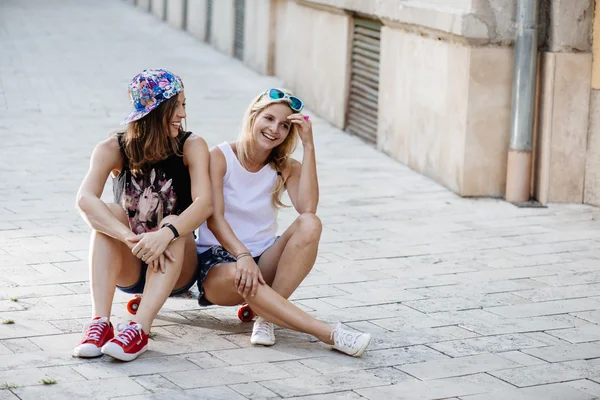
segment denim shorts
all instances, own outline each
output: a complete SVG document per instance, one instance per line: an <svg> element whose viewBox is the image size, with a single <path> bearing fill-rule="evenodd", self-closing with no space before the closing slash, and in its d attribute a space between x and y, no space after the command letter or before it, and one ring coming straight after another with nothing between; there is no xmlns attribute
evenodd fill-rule
<svg viewBox="0 0 600 400"><path fill-rule="evenodd" d="M197 282L199 293L198 302L200 306L209 306L213 304L204 297L204 283L210 270L217 264L237 262L236 258L221 246L216 245L198 255ZM258 264L260 257L260 255L252 258Z"/></svg>
<svg viewBox="0 0 600 400"><path fill-rule="evenodd" d="M143 293L146 281L146 275L148 267L148 264L142 262L141 267L139 280L133 285L127 287L123 287L117 286L119 290L125 293L132 294L139 294ZM196 276L198 273L198 267L197 265L195 275L190 282L189 282L183 287L172 291L170 296L174 296L185 292L193 286L196 281Z"/></svg>

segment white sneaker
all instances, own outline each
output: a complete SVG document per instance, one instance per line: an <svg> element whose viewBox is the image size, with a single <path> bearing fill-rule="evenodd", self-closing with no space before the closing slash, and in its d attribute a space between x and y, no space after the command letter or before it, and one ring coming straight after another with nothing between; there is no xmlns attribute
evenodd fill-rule
<svg viewBox="0 0 600 400"><path fill-rule="evenodd" d="M270 346L275 344L274 323L267 321L261 317L258 317L256 321L254 322L253 329L250 341L252 344L259 345Z"/></svg>
<svg viewBox="0 0 600 400"><path fill-rule="evenodd" d="M358 357L362 355L369 344L371 340L371 334L350 331L344 328L341 323L338 323L331 334L331 338L334 342L333 348L339 351L347 354L351 356Z"/></svg>

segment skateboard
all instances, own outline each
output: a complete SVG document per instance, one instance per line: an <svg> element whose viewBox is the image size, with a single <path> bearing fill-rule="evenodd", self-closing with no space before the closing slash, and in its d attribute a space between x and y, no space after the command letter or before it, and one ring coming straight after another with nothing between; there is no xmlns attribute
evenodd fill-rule
<svg viewBox="0 0 600 400"><path fill-rule="evenodd" d="M251 322L256 315L253 311L248 304L244 303L240 307L237 312L238 319L243 322ZM127 310L130 314L135 315L139 307L142 298L141 294L136 294L133 298L128 301L126 306ZM193 299L198 299L199 295L197 288L193 287L185 292L178 294L174 296L170 296L170 298L175 298L192 300Z"/></svg>

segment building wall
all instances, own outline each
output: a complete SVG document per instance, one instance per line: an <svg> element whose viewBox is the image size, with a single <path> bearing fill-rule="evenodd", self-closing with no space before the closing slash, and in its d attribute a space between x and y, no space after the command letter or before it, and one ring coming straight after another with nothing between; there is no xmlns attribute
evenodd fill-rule
<svg viewBox="0 0 600 400"><path fill-rule="evenodd" d="M151 12L160 19L163 20L165 19L165 1L168 1L166 0L151 0Z"/></svg>
<svg viewBox="0 0 600 400"><path fill-rule="evenodd" d="M275 10L275 3L271 0L246 0L244 41L244 62L249 66L258 72L267 75L271 75L273 71L274 37L276 21L274 18Z"/></svg>
<svg viewBox="0 0 600 400"><path fill-rule="evenodd" d="M568 202L573 203L587 202L585 192L594 197L595 190L591 188L586 189L586 163L591 166L589 158L593 158L594 150L586 151L588 142L592 59L591 51L592 45L590 32L593 14L593 2L589 0L553 0L545 11L546 33L541 39L545 46L541 56L538 134L536 150L535 197L542 203ZM588 183L592 185L595 180L590 173Z"/></svg>
<svg viewBox="0 0 600 400"><path fill-rule="evenodd" d="M137 0L137 2L136 4L138 8L140 8L145 11L149 11L150 7L151 0Z"/></svg>
<svg viewBox="0 0 600 400"><path fill-rule="evenodd" d="M300 0L304 3L354 11L394 23L401 23L409 25L414 29L425 29L452 34L481 43L501 43L510 44L514 40L515 0L397 0L375 1L353 0Z"/></svg>
<svg viewBox="0 0 600 400"><path fill-rule="evenodd" d="M467 121L466 138L464 151L465 155L463 174L463 188L459 193L464 196L487 196L500 197L504 195L506 184L508 149L510 134L510 120L512 104L512 83L514 58L512 49L501 47L472 47L470 51L469 70L469 93L467 99Z"/></svg>
<svg viewBox="0 0 600 400"><path fill-rule="evenodd" d="M593 44L592 79L590 99L590 115L586 151L586 157L584 202L600 206L600 13L596 10L593 20Z"/></svg>
<svg viewBox="0 0 600 400"><path fill-rule="evenodd" d="M343 13L334 13L303 6L287 0L276 0L275 21L275 39L274 74L284 81L285 86L292 90L314 111L337 127L344 128L349 68L348 59L350 17Z"/></svg>
<svg viewBox="0 0 600 400"><path fill-rule="evenodd" d="M454 191L460 191L463 185L462 172L464 165L464 156L469 78L469 59L470 49L463 45L445 43L384 26L381 33L382 40L381 46L378 133L377 144L381 150L417 171L431 177Z"/></svg>
<svg viewBox="0 0 600 400"><path fill-rule="evenodd" d="M506 163L510 130L513 59L517 0L447 0L442 4L437 0L246 0L244 43L244 63L263 74L273 74L305 101L310 109L337 127L345 129L349 80L353 16L356 12L382 21L377 147L391 156L464 196L503 196L506 183ZM600 90L600 61L592 68L591 25L594 13L593 0L540 0L540 70L534 156L535 166L532 192L542 202L577 202L600 203L600 118L596 110L600 96L594 89ZM214 0L211 44L225 54L233 55L235 14L234 0ZM187 30L202 41L206 35L206 0L188 0ZM160 17L161 3L167 1L169 22L176 27L182 24L176 16L182 6L182 0L137 0L138 8L152 1L152 10ZM596 60L600 59L600 44L596 44Z"/></svg>
<svg viewBox="0 0 600 400"><path fill-rule="evenodd" d="M600 206L600 90L591 90L590 113L590 119L586 150L585 182L584 201L586 203Z"/></svg>
<svg viewBox="0 0 600 400"><path fill-rule="evenodd" d="M502 196L505 187L507 150L510 131L511 85L513 52L506 48L473 47L462 43L452 43L436 40L389 27L383 27L382 31L378 133L378 148L415 170L434 179L463 196Z"/></svg>
<svg viewBox="0 0 600 400"><path fill-rule="evenodd" d="M193 36L202 41L206 41L206 30L207 8L207 0L188 0L188 5L186 19L186 23L187 31Z"/></svg>
<svg viewBox="0 0 600 400"><path fill-rule="evenodd" d="M234 43L235 21L234 15L235 10L234 5L234 0L213 0L213 20L211 32L211 44L220 51L230 56L233 56Z"/></svg>
<svg viewBox="0 0 600 400"><path fill-rule="evenodd" d="M540 81L542 85L538 139L536 197L541 203L558 202L583 203L589 108L591 69L591 53L561 53L547 52L542 55L542 73Z"/></svg>
<svg viewBox="0 0 600 400"><path fill-rule="evenodd" d="M167 0L167 15L166 17L169 24L170 25L176 28L183 29L184 27L184 10L185 4L184 4L186 0Z"/></svg>

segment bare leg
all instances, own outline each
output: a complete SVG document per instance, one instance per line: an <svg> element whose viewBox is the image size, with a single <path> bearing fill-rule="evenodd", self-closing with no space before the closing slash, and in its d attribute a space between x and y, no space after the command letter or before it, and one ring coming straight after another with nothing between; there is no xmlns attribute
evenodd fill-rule
<svg viewBox="0 0 600 400"><path fill-rule="evenodd" d="M300 215L275 243L262 255L259 261L259 266L267 283L280 295L285 298L289 298L312 269L316 260L322 227L320 219L313 213L305 213ZM255 311L262 316L256 309Z"/></svg>
<svg viewBox="0 0 600 400"><path fill-rule="evenodd" d="M106 317L110 319L111 308L117 284L124 287L134 285L139 278L142 263L131 252L127 245L109 236L94 230L91 235L90 254L90 281L92 301L92 317ZM109 209L123 224L128 225L127 217L121 206L112 203L106 205Z"/></svg>
<svg viewBox="0 0 600 400"><path fill-rule="evenodd" d="M197 261L196 248L193 235L191 233L171 243L168 247L175 259L175 263L167 260L164 275L161 271L155 272L151 267L147 267L146 282L139 307L133 320L142 325L143 330L147 333L149 333L153 321L163 305L173 290L184 286L191 281L194 277ZM168 223L171 217L165 217L161 223Z"/></svg>
<svg viewBox="0 0 600 400"><path fill-rule="evenodd" d="M286 328L310 334L328 344L332 344L331 335L334 328L327 324L314 318L297 307L281 296L270 287L266 285L260 285L255 296L245 299L252 309L265 319ZM228 306L239 304L245 300L237 292L234 286L235 263L218 264L212 268L209 273L204 285L205 297L214 304Z"/></svg>

